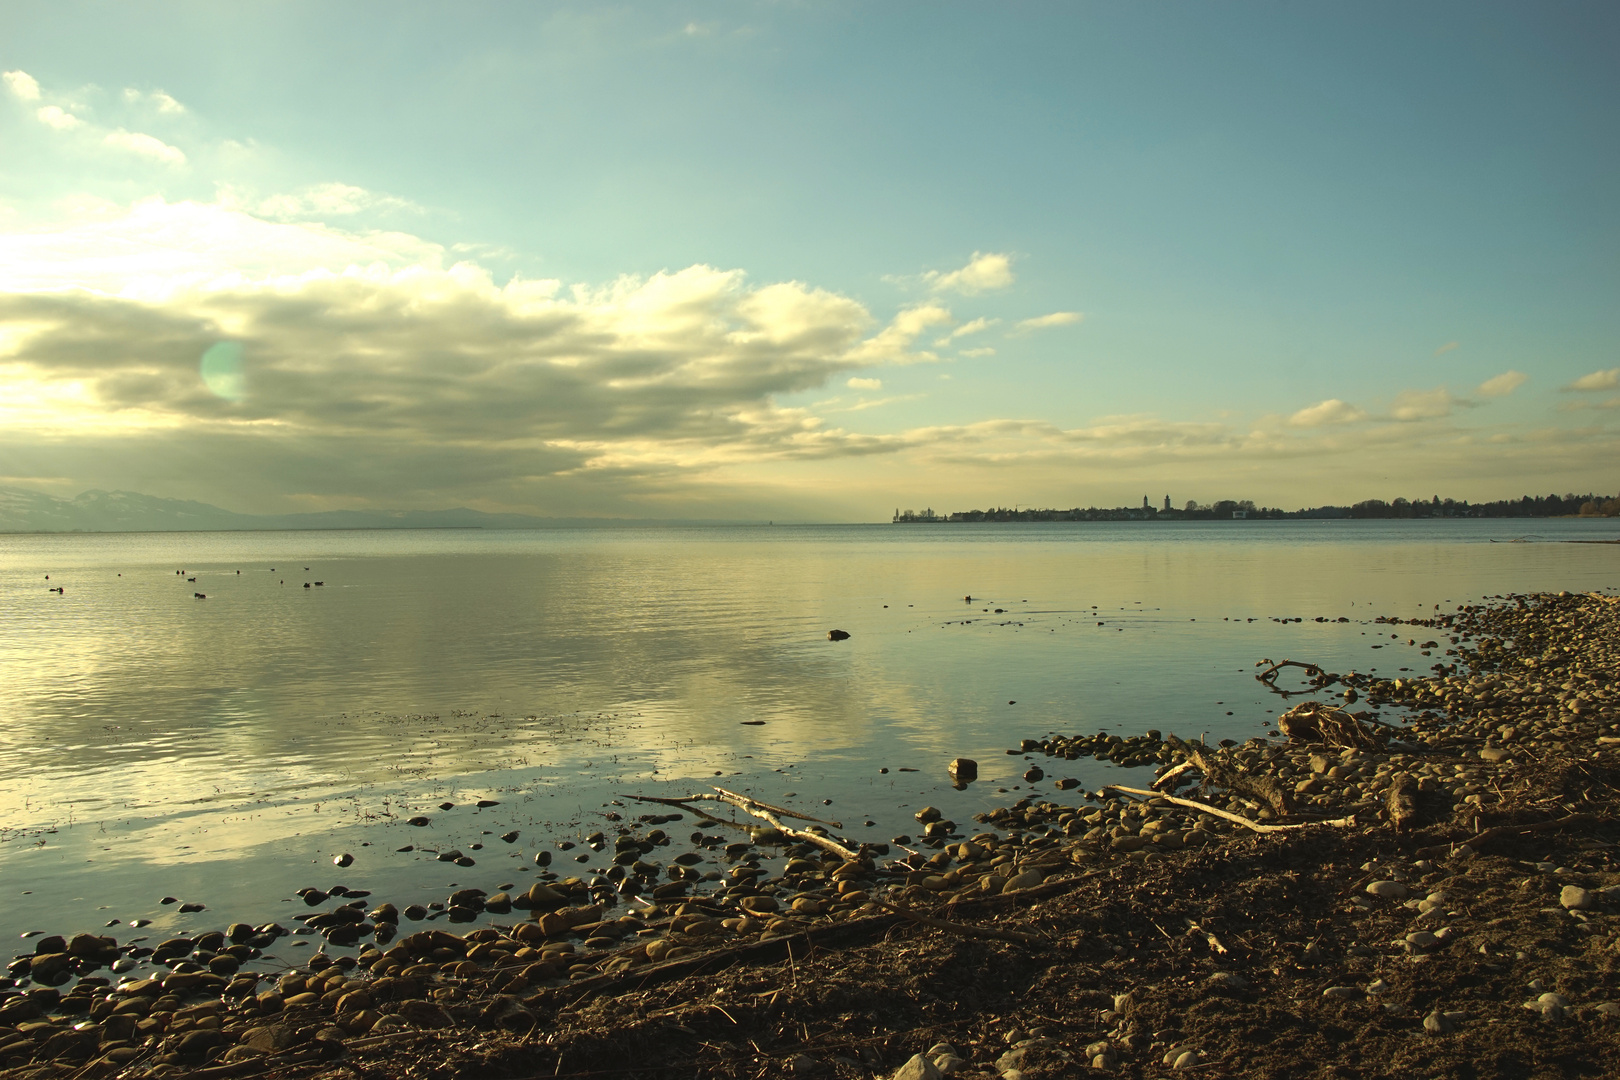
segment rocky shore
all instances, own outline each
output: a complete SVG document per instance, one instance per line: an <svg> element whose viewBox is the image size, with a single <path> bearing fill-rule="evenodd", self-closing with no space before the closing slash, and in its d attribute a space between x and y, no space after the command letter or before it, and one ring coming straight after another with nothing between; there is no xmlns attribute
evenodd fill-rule
<svg viewBox="0 0 1620 1080"><path fill-rule="evenodd" d="M1444 655L1431 676L1390 680L1287 661L1260 665L1261 681L1300 699L1272 738L1219 746L1160 736L1054 736L1020 742L1036 784L1046 757L1157 766L1158 784L1081 792L1067 781L968 823L920 810L916 834L873 846L843 840L834 821L783 830L694 802L678 813L626 814L589 841L618 871L594 881L549 874L528 889L461 890L437 905L401 908L352 891L307 891L300 926L230 924L198 936L143 943L86 933L32 939L0 983L0 1078L705 1076L954 1077L1015 1080L1070 1076L1394 1077L1585 1076L1613 1073L1620 1049L1620 602L1604 595L1511 596L1420 621L1381 620L1391 633ZM295 969L269 962L278 942L295 934L323 946Z"/></svg>

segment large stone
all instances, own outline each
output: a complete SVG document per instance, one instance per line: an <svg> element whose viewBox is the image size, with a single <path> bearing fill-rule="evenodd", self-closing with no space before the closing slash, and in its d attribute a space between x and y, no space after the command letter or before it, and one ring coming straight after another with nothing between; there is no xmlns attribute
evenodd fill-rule
<svg viewBox="0 0 1620 1080"><path fill-rule="evenodd" d="M1583 910L1593 907L1595 903L1595 898L1591 891L1576 885L1566 885L1560 891L1559 902L1564 908L1574 910Z"/></svg>
<svg viewBox="0 0 1620 1080"><path fill-rule="evenodd" d="M893 1073L892 1080L943 1080L943 1075L930 1059L921 1053L917 1053Z"/></svg>
<svg viewBox="0 0 1620 1080"><path fill-rule="evenodd" d="M224 1045L226 1037L222 1031L209 1029L199 1029L186 1032L181 1039L178 1050L185 1057L201 1057L214 1048Z"/></svg>
<svg viewBox="0 0 1620 1080"><path fill-rule="evenodd" d="M1370 895L1385 899L1398 900L1405 900L1409 894L1408 886L1400 882L1388 880L1370 882L1366 887L1365 891Z"/></svg>

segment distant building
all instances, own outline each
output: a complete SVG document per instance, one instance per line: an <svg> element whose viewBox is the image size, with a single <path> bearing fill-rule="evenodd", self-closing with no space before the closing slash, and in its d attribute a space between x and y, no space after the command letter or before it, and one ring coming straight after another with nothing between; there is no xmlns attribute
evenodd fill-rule
<svg viewBox="0 0 1620 1080"><path fill-rule="evenodd" d="M1165 512L1170 512L1172 508L1170 495L1166 494L1163 503L1163 508Z"/></svg>
<svg viewBox="0 0 1620 1080"><path fill-rule="evenodd" d="M1150 505L1148 496L1144 494L1143 498L1142 509L1145 511L1150 510Z"/></svg>
<svg viewBox="0 0 1620 1080"><path fill-rule="evenodd" d="M1232 513L1232 519L1246 519L1247 517L1248 511L1244 510L1234 510Z"/></svg>

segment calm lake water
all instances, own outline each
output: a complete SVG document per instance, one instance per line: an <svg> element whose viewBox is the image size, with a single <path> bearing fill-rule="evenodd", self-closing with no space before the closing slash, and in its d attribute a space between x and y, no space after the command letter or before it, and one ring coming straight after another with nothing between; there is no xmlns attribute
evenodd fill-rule
<svg viewBox="0 0 1620 1080"><path fill-rule="evenodd" d="M289 917L293 889L342 883L401 903L443 898L448 884L493 888L531 878L533 853L602 828L604 812L644 813L626 794L684 795L716 782L844 822L848 836L884 840L915 827L912 812L931 802L957 821L1028 794L1016 742L1050 732L1143 731L1249 738L1285 705L1252 678L1261 657L1307 659L1342 670L1425 671L1436 661L1370 621L1376 615L1412 616L1509 591L1620 588L1620 547L1557 542L1616 537L1615 521L1442 521L803 527L0 536L0 934L88 929L138 917L155 920L151 934ZM1117 770L1095 762L1044 763L1043 796L1065 775L1093 790ZM980 782L954 791L944 768L958 754L979 759ZM471 869L437 862L430 852L455 847L476 857ZM207 912L181 916L164 895L207 904ZM608 863L574 863L560 851L553 869L582 872ZM404 824L415 813L434 818L427 829ZM347 851L356 863L338 871L331 858Z"/></svg>

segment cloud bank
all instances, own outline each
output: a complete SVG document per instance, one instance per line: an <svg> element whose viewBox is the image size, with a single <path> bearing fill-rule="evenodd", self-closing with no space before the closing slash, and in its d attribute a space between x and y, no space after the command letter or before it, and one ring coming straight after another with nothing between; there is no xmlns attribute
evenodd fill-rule
<svg viewBox="0 0 1620 1080"><path fill-rule="evenodd" d="M1504 475L1549 476L1620 450L1607 428L1467 431L1451 418L1470 403L1444 386L1404 391L1379 415L1336 397L1250 420L1117 416L1072 425L1023 416L856 431L855 420L921 396L900 384L887 396L790 405L830 386L874 393L916 376L912 365L943 362L919 342L950 346L998 324L985 315L962 322L937 296L880 318L859 300L799 281L754 282L741 270L698 265L592 285L517 278L505 281L437 244L403 231L341 229L324 220L391 205L389 196L331 183L268 198L88 205L78 220L0 235L0 475L7 483L121 488L202 499L244 510L471 507L562 514L863 517L909 491L936 504L990 502L1010 491L1057 505L1110 501L1117 486L1284 498L1296 481L1301 502L1322 502L1341 471L1360 494L1371 471L1499 482ZM1528 378L1508 370L1477 387L1481 399L1512 395ZM1079 312L1055 312L1013 325L1015 332L1077 323ZM1616 385L1615 372L1594 372L1572 385L1586 391ZM958 359L992 354L988 348L960 350Z"/></svg>
<svg viewBox="0 0 1620 1080"><path fill-rule="evenodd" d="M741 271L698 266L590 287L519 279L498 285L486 270L466 262L444 265L439 248L393 234L348 235L325 227L273 223L218 205L147 200L123 216L53 231L0 237L0 370L7 390L0 419L12 445L144 441L237 460L252 457L300 491L369 502L424 483L444 491L461 479L484 498L512 500L526 479L593 474L650 476L738 463L869 454L882 442L830 427L804 410L778 407L776 397L814 388L855 369L929 359L911 348L917 336L953 318L938 304L904 309L883 326L855 300L794 281L752 285ZM240 361L226 376L198 368L223 342ZM877 388L879 379L855 379L851 386Z"/></svg>

